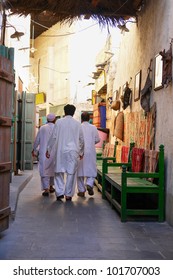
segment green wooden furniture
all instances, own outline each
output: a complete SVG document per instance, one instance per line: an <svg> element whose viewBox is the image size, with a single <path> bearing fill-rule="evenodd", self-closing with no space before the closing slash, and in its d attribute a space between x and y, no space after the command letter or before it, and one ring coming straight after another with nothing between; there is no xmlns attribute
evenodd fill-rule
<svg viewBox="0 0 173 280"><path fill-rule="evenodd" d="M103 158L108 157L108 156L112 158L113 158L114 161L116 161L116 149L118 144L118 140L117 142L116 140L114 144L110 144L109 142L104 141L103 145L103 149L102 153L97 153L96 156L96 161L98 169L102 166Z"/></svg>
<svg viewBox="0 0 173 280"><path fill-rule="evenodd" d="M101 154L97 154L96 156L97 172L97 176L95 180L95 184L101 192L101 188L102 188L100 184L102 176L102 170L103 162L103 158L111 159L114 162L116 162L116 150L118 143L118 141L115 141L114 145L104 141L103 146L103 152ZM111 156L107 156L110 155L111 153Z"/></svg>
<svg viewBox="0 0 173 280"><path fill-rule="evenodd" d="M122 223L123 222L127 221L130 217L136 220L140 218L142 220L147 217L157 218L160 223L164 221L165 202L164 179L164 146L160 144L159 150L158 171L153 173L135 172L131 172L127 171L127 165L122 167L122 172L114 173L107 173L107 166L108 164L106 160L103 160L102 193L103 197L107 198L111 204L120 214ZM157 183L147 180L151 178L158 181Z"/></svg>
<svg viewBox="0 0 173 280"><path fill-rule="evenodd" d="M116 140L115 144L114 155L113 157L102 157L99 163L97 163L97 176L95 180L95 184L98 189L102 192L102 197L105 198L105 190L104 192L105 184L105 174L110 173L108 174L121 173L122 164L123 165L124 165L128 168L132 167L131 166L131 153L132 149L135 145L135 143L130 143L128 162L129 163L120 162L116 162L116 151L118 143ZM104 161L104 165L103 163Z"/></svg>

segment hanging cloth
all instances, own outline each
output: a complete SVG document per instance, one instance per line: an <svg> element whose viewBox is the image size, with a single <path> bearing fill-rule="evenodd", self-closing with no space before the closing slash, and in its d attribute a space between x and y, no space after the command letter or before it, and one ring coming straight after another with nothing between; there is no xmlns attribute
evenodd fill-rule
<svg viewBox="0 0 173 280"><path fill-rule="evenodd" d="M150 61L150 66L148 68L148 73L146 81L143 89L141 90L140 94L141 98L140 96L140 102L141 106L145 112L146 113L150 111L150 95L152 88L152 80L150 78L150 72L152 71L151 68L152 58Z"/></svg>
<svg viewBox="0 0 173 280"><path fill-rule="evenodd" d="M144 163L144 151L146 151L142 148L140 148L134 147L132 151L132 172L142 172Z"/></svg>

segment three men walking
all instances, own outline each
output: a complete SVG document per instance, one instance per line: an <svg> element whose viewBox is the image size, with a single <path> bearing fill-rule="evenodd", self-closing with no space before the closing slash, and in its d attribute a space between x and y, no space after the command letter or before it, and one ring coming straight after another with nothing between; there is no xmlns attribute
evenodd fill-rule
<svg viewBox="0 0 173 280"><path fill-rule="evenodd" d="M39 146L39 168L41 179L42 189L44 190L43 195L47 196L54 190L52 186L54 178L54 182L55 192L57 200L61 200L65 197L66 201L71 201L75 192L76 184L77 182L78 196L84 197L87 189L89 195L94 195L93 187L96 174L96 155L95 144L100 141L99 135L96 127L89 123L89 116L88 112L83 112L81 116L82 124L73 118L76 108L74 105L67 104L64 108L65 117L57 120L54 125L55 117L52 113L47 116L48 123L41 127L34 142L33 153L33 157L35 154L34 150ZM46 174L50 176L45 178ZM50 129L46 128L50 126Z"/></svg>

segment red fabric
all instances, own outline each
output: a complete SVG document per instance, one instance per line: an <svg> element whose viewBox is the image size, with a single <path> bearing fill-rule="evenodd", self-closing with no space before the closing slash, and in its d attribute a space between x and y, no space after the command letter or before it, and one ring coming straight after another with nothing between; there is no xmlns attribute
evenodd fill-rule
<svg viewBox="0 0 173 280"><path fill-rule="evenodd" d="M144 149L134 147L132 151L132 171L135 172L139 172L143 171L144 161Z"/></svg>
<svg viewBox="0 0 173 280"><path fill-rule="evenodd" d="M122 146L121 157L121 162L124 163L128 163L129 151L129 147L127 146Z"/></svg>

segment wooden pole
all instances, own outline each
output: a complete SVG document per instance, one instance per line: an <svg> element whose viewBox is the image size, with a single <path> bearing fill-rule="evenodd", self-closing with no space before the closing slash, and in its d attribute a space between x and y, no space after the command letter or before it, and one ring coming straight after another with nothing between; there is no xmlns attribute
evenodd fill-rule
<svg viewBox="0 0 173 280"><path fill-rule="evenodd" d="M2 24L1 35L1 39L2 45L5 45L5 37L6 23L6 16L5 11L3 11L2 18Z"/></svg>

